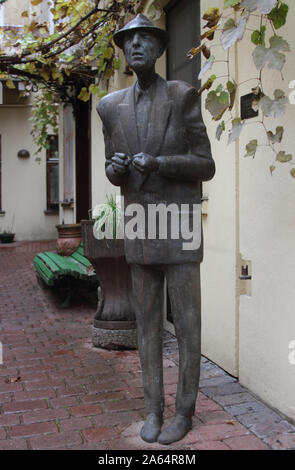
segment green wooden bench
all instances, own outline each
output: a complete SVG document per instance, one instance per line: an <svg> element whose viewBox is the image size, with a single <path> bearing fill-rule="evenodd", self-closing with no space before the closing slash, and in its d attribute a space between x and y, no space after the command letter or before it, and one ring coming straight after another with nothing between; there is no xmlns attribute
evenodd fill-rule
<svg viewBox="0 0 295 470"><path fill-rule="evenodd" d="M98 284L95 271L89 260L84 255L82 242L79 247L71 256L65 257L60 255L55 252L48 251L43 253L38 253L35 257L33 262L35 269L39 285L43 288L50 287L57 287L62 285L63 281L67 281L67 285L70 289L70 292L64 302L64 305L68 305L73 294L77 286L78 281L85 281L91 284L94 289Z"/></svg>

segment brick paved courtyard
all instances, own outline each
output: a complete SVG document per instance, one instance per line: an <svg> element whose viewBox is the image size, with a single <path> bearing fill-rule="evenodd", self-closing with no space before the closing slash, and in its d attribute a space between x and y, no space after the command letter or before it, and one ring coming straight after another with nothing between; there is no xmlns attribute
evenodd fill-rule
<svg viewBox="0 0 295 470"><path fill-rule="evenodd" d="M55 242L20 242L10 246L0 245L0 340L3 345L3 363L0 367L0 450L52 449L123 450L148 449L168 449L158 444L147 444L140 439L139 433L144 417L144 404L138 353L134 351L118 352L92 348L90 328L95 310L93 302L78 296L69 308L62 308L62 299L50 290L42 290L37 283L33 267L33 258L37 252L54 248ZM234 449L295 449L295 427L283 417L263 404L233 378L203 357L200 388L193 428L183 440L168 447L174 450L197 449L229 450ZM166 402L165 417L166 424L173 417L177 378L177 350L175 338L167 333L165 337L164 361Z"/></svg>

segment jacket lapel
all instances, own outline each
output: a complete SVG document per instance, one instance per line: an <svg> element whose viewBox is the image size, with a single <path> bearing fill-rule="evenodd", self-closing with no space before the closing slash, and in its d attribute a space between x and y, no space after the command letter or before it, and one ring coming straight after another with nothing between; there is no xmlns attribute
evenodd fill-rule
<svg viewBox="0 0 295 470"><path fill-rule="evenodd" d="M134 94L134 90L135 84L127 89L124 101L123 103L119 104L118 109L119 107L120 123L122 127L123 135L126 145L129 150L129 154L131 157L140 151L139 146L139 141L137 131L135 109Z"/></svg>
<svg viewBox="0 0 295 470"><path fill-rule="evenodd" d="M156 157L160 154L160 151L164 141L165 135L167 129L172 106L172 100L169 99L167 91L167 82L159 76L157 78L157 84L156 91L153 102L151 111L150 120L148 128L148 134L146 147L144 151L149 154Z"/></svg>

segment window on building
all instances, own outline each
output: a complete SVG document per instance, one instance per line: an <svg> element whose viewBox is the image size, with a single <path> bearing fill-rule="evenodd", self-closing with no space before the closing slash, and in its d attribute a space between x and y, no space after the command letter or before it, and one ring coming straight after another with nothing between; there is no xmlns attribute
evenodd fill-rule
<svg viewBox="0 0 295 470"><path fill-rule="evenodd" d="M49 147L46 154L47 174L47 210L52 211L58 211L59 205L59 177L58 179L59 168L58 140L58 135L49 135L48 138Z"/></svg>

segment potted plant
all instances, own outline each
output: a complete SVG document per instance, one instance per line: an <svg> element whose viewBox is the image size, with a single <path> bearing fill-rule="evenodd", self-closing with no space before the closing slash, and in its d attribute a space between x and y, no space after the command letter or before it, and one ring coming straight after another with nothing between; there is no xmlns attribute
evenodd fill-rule
<svg viewBox="0 0 295 470"><path fill-rule="evenodd" d="M14 241L15 233L13 232L14 220L14 214L12 218L11 226L9 227L5 230L0 233L0 239L1 243L11 243Z"/></svg>
<svg viewBox="0 0 295 470"><path fill-rule="evenodd" d="M11 232L13 231L5 230L7 231L3 231L0 235L0 239L1 243L12 243L14 241L15 233Z"/></svg>
<svg viewBox="0 0 295 470"><path fill-rule="evenodd" d="M92 218L81 221L84 255L88 258L95 269L101 292L92 330L92 337L94 346L110 349L131 349L137 347L136 334L136 324L132 298L132 285L130 268L126 261L124 251L124 239L117 236L121 225L121 210L114 198L110 197L106 203L96 206L92 211Z"/></svg>

